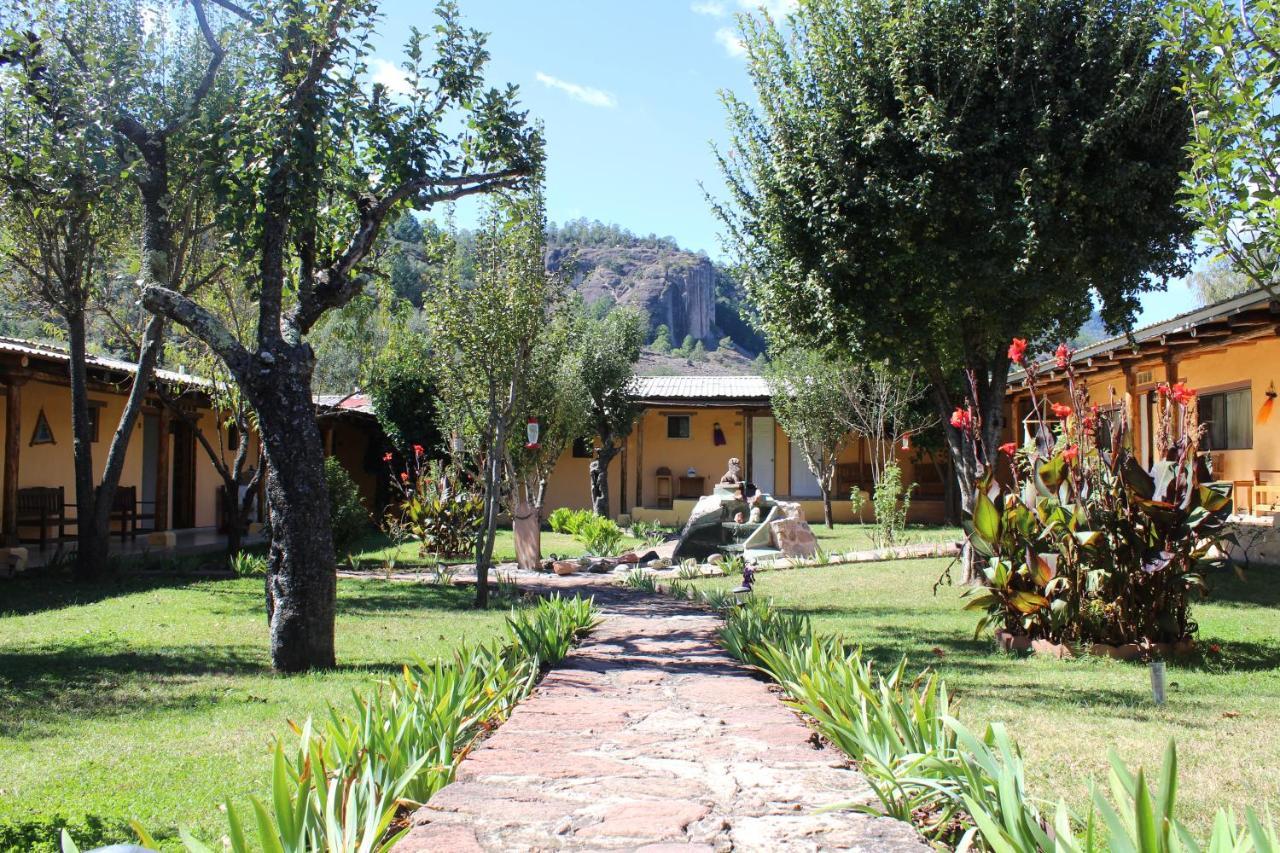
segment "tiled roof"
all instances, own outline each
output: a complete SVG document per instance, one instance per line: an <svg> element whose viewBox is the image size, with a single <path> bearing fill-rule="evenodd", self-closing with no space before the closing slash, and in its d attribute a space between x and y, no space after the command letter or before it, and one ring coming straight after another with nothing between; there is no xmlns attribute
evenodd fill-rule
<svg viewBox="0 0 1280 853"><path fill-rule="evenodd" d="M757 375L726 375L722 376L645 376L636 378L633 387L634 396L642 400L756 400L767 401L770 395L765 378Z"/></svg>
<svg viewBox="0 0 1280 853"><path fill-rule="evenodd" d="M0 352L39 358L65 363L70 361L70 350L55 345L7 337L0 337ZM104 356L90 355L85 359L88 366L114 371L124 374L132 374L136 372L136 364L131 362ZM156 378L168 382L198 386L206 386L211 384L209 380L183 372L160 369L155 370Z"/></svg>
<svg viewBox="0 0 1280 853"><path fill-rule="evenodd" d="M358 412L364 414L373 414L371 399L367 394L354 392L347 394L326 394L316 395L314 399L319 407L337 410Z"/></svg>

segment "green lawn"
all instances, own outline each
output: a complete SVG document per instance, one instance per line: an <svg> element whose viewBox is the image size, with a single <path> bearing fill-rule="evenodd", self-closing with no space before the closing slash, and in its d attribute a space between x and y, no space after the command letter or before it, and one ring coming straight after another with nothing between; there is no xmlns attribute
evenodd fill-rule
<svg viewBox="0 0 1280 853"><path fill-rule="evenodd" d="M483 640L500 634L504 610L472 611L472 590L367 580L340 582L337 631L338 671L282 678L269 672L261 580L167 581L137 579L118 584L88 587L50 581L6 583L0 605L0 824L56 814L138 819L154 831L187 825L214 842L226 831L219 805L226 797L247 805L247 794L265 795L270 764L267 748L273 736L289 736L288 722L323 713L327 703L349 704L352 689L370 686L416 656L435 658L466 640Z"/></svg>
<svg viewBox="0 0 1280 853"><path fill-rule="evenodd" d="M1107 749L1114 746L1128 763L1156 767L1169 737L1178 739L1180 771L1179 795L1182 818L1204 836L1214 808L1232 805L1240 816L1245 806L1280 808L1280 570L1255 568L1243 584L1227 573L1212 575L1215 598L1194 608L1202 648L1219 643L1221 650L1170 668L1168 702L1162 709L1152 705L1148 669L1145 665L1092 658L1064 661L997 653L990 639L973 639L974 615L960 611L959 589L943 586L935 598L932 588L946 560L906 560L765 573L758 575L757 591L785 608L809 614L819 632L838 632L861 644L879 663L894 664L904 653L913 667L935 666L958 699L958 717L975 727L1003 719L1021 745L1028 766L1032 790L1047 798L1067 797L1073 806L1085 806L1090 776L1106 785ZM736 578L701 581L707 585L734 585Z"/></svg>
<svg viewBox="0 0 1280 853"><path fill-rule="evenodd" d="M380 568L395 556L397 568L412 570L420 567L427 561L418 556L418 542L409 542L401 546L398 553L388 537L380 532L368 535L349 550L341 562L349 559L362 568ZM541 549L544 556L576 557L582 555L586 548L570 535L543 531L541 535ZM516 557L513 533L510 529L499 528L495 537L494 560L501 562L514 562ZM636 548L641 544L639 539L623 535L622 549ZM461 557L444 561L455 564L474 562L473 557Z"/></svg>
<svg viewBox="0 0 1280 853"><path fill-rule="evenodd" d="M870 550L876 548L872 538L873 526L860 524L835 524L833 529L828 529L820 523L810 524L820 546L827 553L846 553L850 551ZM959 527L909 525L903 534L899 544L906 545L959 540L964 535Z"/></svg>

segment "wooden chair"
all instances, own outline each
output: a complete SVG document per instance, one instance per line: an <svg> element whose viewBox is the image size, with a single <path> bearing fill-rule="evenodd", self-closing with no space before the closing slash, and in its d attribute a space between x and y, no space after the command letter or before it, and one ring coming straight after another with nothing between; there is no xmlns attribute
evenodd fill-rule
<svg viewBox="0 0 1280 853"><path fill-rule="evenodd" d="M1273 513L1280 512L1280 469L1254 469L1254 480L1252 492L1253 506L1255 511Z"/></svg>
<svg viewBox="0 0 1280 853"><path fill-rule="evenodd" d="M1233 493L1234 513L1252 515L1254 510L1254 480L1233 480Z"/></svg>
<svg viewBox="0 0 1280 853"><path fill-rule="evenodd" d="M66 525L75 521L67 517L63 487L31 487L18 490L16 503L17 525L19 529L26 527L39 527L39 536L33 539L20 539L21 542L38 542L42 552L47 548L49 530L56 525L58 542L66 536Z"/></svg>
<svg viewBox="0 0 1280 853"><path fill-rule="evenodd" d="M115 492L110 518L112 522L119 522L121 543L128 537L137 539L139 515L138 509L137 486L118 486Z"/></svg>

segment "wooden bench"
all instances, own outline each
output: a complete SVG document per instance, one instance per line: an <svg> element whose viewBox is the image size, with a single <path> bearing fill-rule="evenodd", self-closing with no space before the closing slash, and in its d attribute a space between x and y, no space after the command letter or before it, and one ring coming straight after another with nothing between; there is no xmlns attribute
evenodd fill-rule
<svg viewBox="0 0 1280 853"><path fill-rule="evenodd" d="M1254 469L1254 483L1252 491L1253 512L1280 512L1280 469Z"/></svg>
<svg viewBox="0 0 1280 853"><path fill-rule="evenodd" d="M63 487L32 487L18 490L16 504L18 528L39 527L39 537L24 539L20 538L20 542L38 542L41 551L46 550L49 539L48 535L51 528L57 527L57 541L61 541L66 536L66 525L75 521L67 517Z"/></svg>
<svg viewBox="0 0 1280 853"><path fill-rule="evenodd" d="M128 537L135 540L140 529L139 522L143 520L155 520L155 512L145 513L140 512L141 503L137 498L137 486L118 486L114 496L110 518L112 522L118 522L120 526L119 534L122 542Z"/></svg>

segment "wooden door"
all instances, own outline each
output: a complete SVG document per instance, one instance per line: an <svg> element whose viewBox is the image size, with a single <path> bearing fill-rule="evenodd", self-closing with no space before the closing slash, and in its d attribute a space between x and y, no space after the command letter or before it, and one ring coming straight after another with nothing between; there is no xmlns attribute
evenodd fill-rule
<svg viewBox="0 0 1280 853"><path fill-rule="evenodd" d="M173 427L172 484L172 527L178 529L192 528L196 526L196 441L194 429L190 424L182 421L174 421Z"/></svg>

